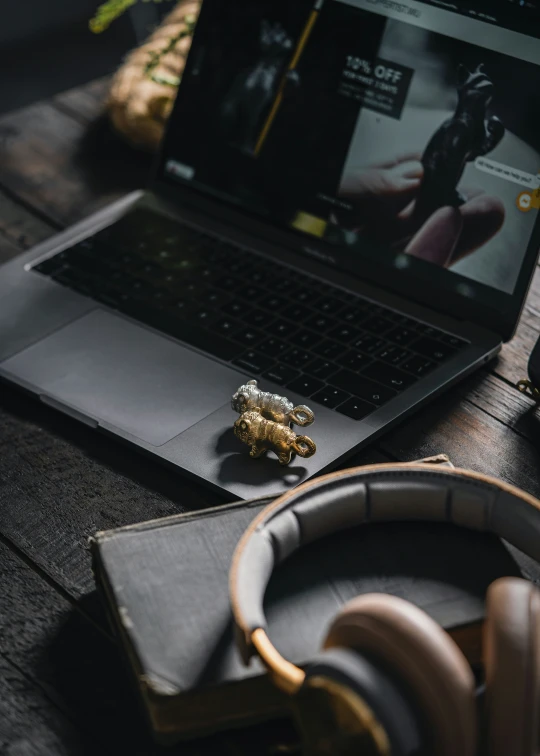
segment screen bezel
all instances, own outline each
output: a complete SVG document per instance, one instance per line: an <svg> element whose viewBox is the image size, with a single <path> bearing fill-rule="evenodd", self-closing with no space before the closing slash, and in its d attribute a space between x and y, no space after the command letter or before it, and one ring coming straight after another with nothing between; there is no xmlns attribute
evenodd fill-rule
<svg viewBox="0 0 540 756"><path fill-rule="evenodd" d="M339 248L310 235L292 229L282 228L246 209L240 209L237 203L213 196L210 188L206 191L187 182L183 183L169 176L166 170L167 159L175 152L170 148L175 139L171 129L167 127L156 164L152 188L157 194L164 193L168 199L215 218L233 229L237 227L250 236L262 238L268 245L289 250L306 258L306 265L312 259L342 273L352 274L360 280L366 280L457 320L466 320L498 334L504 342L509 340L515 331L540 253L540 221L536 224L523 260L513 294L500 291L458 275L449 277L449 286L438 285L436 281L429 281L413 272L375 261L369 256L345 260L340 259ZM489 292L489 304L460 293L454 289L462 281L485 295ZM182 114L183 91L181 83L169 120L169 124ZM204 18L212 12L212 3L206 0L201 9L198 27L204 23ZM189 72L197 42L197 28L184 71ZM435 268L433 278L441 274L441 269Z"/></svg>

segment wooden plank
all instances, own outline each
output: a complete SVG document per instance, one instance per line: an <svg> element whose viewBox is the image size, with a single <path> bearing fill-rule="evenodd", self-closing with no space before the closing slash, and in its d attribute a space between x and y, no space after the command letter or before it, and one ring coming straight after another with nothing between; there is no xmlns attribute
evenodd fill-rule
<svg viewBox="0 0 540 756"><path fill-rule="evenodd" d="M218 505L223 500L187 479L166 469L131 449L52 410L9 387L3 387L0 399L0 532L75 598L94 590L89 554L86 548L87 539L97 531L211 505Z"/></svg>
<svg viewBox="0 0 540 756"><path fill-rule="evenodd" d="M49 700L43 691L4 658L0 652L0 753L27 756L82 756L89 753L85 746L85 738L62 713L52 707Z"/></svg>
<svg viewBox="0 0 540 756"><path fill-rule="evenodd" d="M52 100L53 105L63 112L71 116L82 123L90 123L97 119L104 113L106 96L107 97L111 78L107 76L95 80L83 86L80 86L62 93L56 96Z"/></svg>
<svg viewBox="0 0 540 756"><path fill-rule="evenodd" d="M503 346L501 353L493 367L494 373L513 385L521 379L527 377L527 364L529 356L539 336L539 332L526 322L522 321L518 327L516 334L512 340Z"/></svg>
<svg viewBox="0 0 540 756"><path fill-rule="evenodd" d="M468 381L466 389L466 400L497 419L509 428L535 443L540 442L540 420L535 420L536 406L534 401L520 392L513 386L495 376L482 372ZM532 418L533 422L529 422Z"/></svg>
<svg viewBox="0 0 540 756"><path fill-rule="evenodd" d="M534 274L522 314L521 321L534 329L540 332L540 267L537 266Z"/></svg>
<svg viewBox="0 0 540 756"><path fill-rule="evenodd" d="M59 679L74 661L80 666L88 656L88 650L80 654L81 644L92 640L92 645L86 648L97 653L109 641L89 625L90 635L87 630L77 638L72 635L70 640L71 654L77 649L74 658L63 658L57 654L57 645L70 637L66 631L73 611L67 601L61 597L32 570L0 542L0 650L0 689L5 688L0 694L0 752L4 753L2 743L13 748L16 741L20 745L21 753L35 753L39 743L40 753L63 754L85 754L83 743L93 744L94 752L109 752L106 737L101 744L90 727L80 728L74 724L74 695L59 685ZM74 694L92 700L87 684L80 684ZM91 708L102 705L104 700L102 691L101 700L96 696ZM34 745L25 751L25 743Z"/></svg>
<svg viewBox="0 0 540 756"><path fill-rule="evenodd" d="M0 230L0 265L5 262L11 259L21 252L20 248L15 245L9 238L5 237Z"/></svg>
<svg viewBox="0 0 540 756"><path fill-rule="evenodd" d="M25 109L4 115L0 120L0 184L11 196L19 199L42 216L63 227L83 218L128 192L143 186L149 174L152 158L132 150L113 134L106 122L99 121L90 126L81 123L48 103L38 103Z"/></svg>
<svg viewBox="0 0 540 756"><path fill-rule="evenodd" d="M32 743L35 749L39 746L39 754L106 754L135 753L140 755L201 756L224 756L228 753L220 736L205 739L172 749L156 748L143 717L135 716L139 703L119 650L113 640L91 624L25 563L0 543L0 693L0 752L4 754L3 745L13 748L15 743ZM35 754L37 750L21 750L21 754Z"/></svg>
<svg viewBox="0 0 540 756"><path fill-rule="evenodd" d="M504 345L501 354L492 369L495 374L512 384L527 376L527 364L530 353L536 341L540 335L540 269L537 266L515 336L510 342Z"/></svg>
<svg viewBox="0 0 540 756"><path fill-rule="evenodd" d="M42 220L28 209L0 189L0 239L6 239L20 249L27 249L37 244L52 235L57 229L52 225Z"/></svg>
<svg viewBox="0 0 540 756"><path fill-rule="evenodd" d="M527 438L510 430L506 424L466 399L468 384L462 386L441 398L407 420L395 431L383 437L380 446L383 451L405 461L440 453L447 453L454 464L500 478L520 487L534 495L540 497L540 479L538 475L539 458L537 447Z"/></svg>

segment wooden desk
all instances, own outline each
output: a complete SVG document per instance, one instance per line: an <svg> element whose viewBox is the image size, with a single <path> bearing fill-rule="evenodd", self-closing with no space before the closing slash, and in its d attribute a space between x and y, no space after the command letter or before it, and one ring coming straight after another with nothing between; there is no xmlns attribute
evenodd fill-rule
<svg viewBox="0 0 540 756"><path fill-rule="evenodd" d="M150 741L95 592L86 540L96 531L220 503L219 497L79 424L2 385L0 403L0 751L59 756L64 754L127 753L144 755L163 752ZM152 160L131 151L110 134L100 117L106 82L100 81L0 118L0 260L7 259L133 189L143 185ZM513 387L526 373L527 356L540 331L540 276L537 272L516 337L506 346L497 362L462 384L352 460L352 464L389 460L405 461L445 451L459 465L498 476L540 497L540 417L532 402ZM264 753L259 740L269 736L264 730L221 736L176 751L183 754L227 754Z"/></svg>

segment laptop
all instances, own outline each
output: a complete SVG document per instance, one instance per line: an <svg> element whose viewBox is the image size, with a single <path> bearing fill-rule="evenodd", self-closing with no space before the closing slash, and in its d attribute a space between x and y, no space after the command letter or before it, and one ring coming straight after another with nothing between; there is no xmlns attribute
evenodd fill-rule
<svg viewBox="0 0 540 756"><path fill-rule="evenodd" d="M48 405L238 499L279 493L333 467L495 356L515 330L537 259L540 236L540 136L535 117L540 107L540 24L531 3L490 2L485 14L477 3L365 0L205 0L153 180L145 191L134 192L5 265L0 274L0 375ZM317 453L281 466L272 452L257 460L233 434L232 393L252 378L263 391L278 393L315 411L315 424L294 430L315 440Z"/></svg>

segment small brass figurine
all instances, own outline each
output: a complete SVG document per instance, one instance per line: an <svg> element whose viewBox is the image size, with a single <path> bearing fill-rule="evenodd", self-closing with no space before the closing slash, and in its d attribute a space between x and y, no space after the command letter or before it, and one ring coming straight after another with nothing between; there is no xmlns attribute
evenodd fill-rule
<svg viewBox="0 0 540 756"><path fill-rule="evenodd" d="M293 406L292 402L285 397L260 390L256 380L251 380L241 386L233 396L231 402L232 409L240 414L244 412L258 408L261 415L267 419L283 425L289 426L293 423L302 427L307 426L314 422L314 412L304 405Z"/></svg>
<svg viewBox="0 0 540 756"><path fill-rule="evenodd" d="M234 432L238 439L251 447L250 456L254 458L260 457L270 449L275 452L281 465L289 464L294 452L305 458L313 456L316 451L316 445L312 439L306 436L296 434L290 427L264 418L260 412L259 406L245 412L234 422Z"/></svg>

